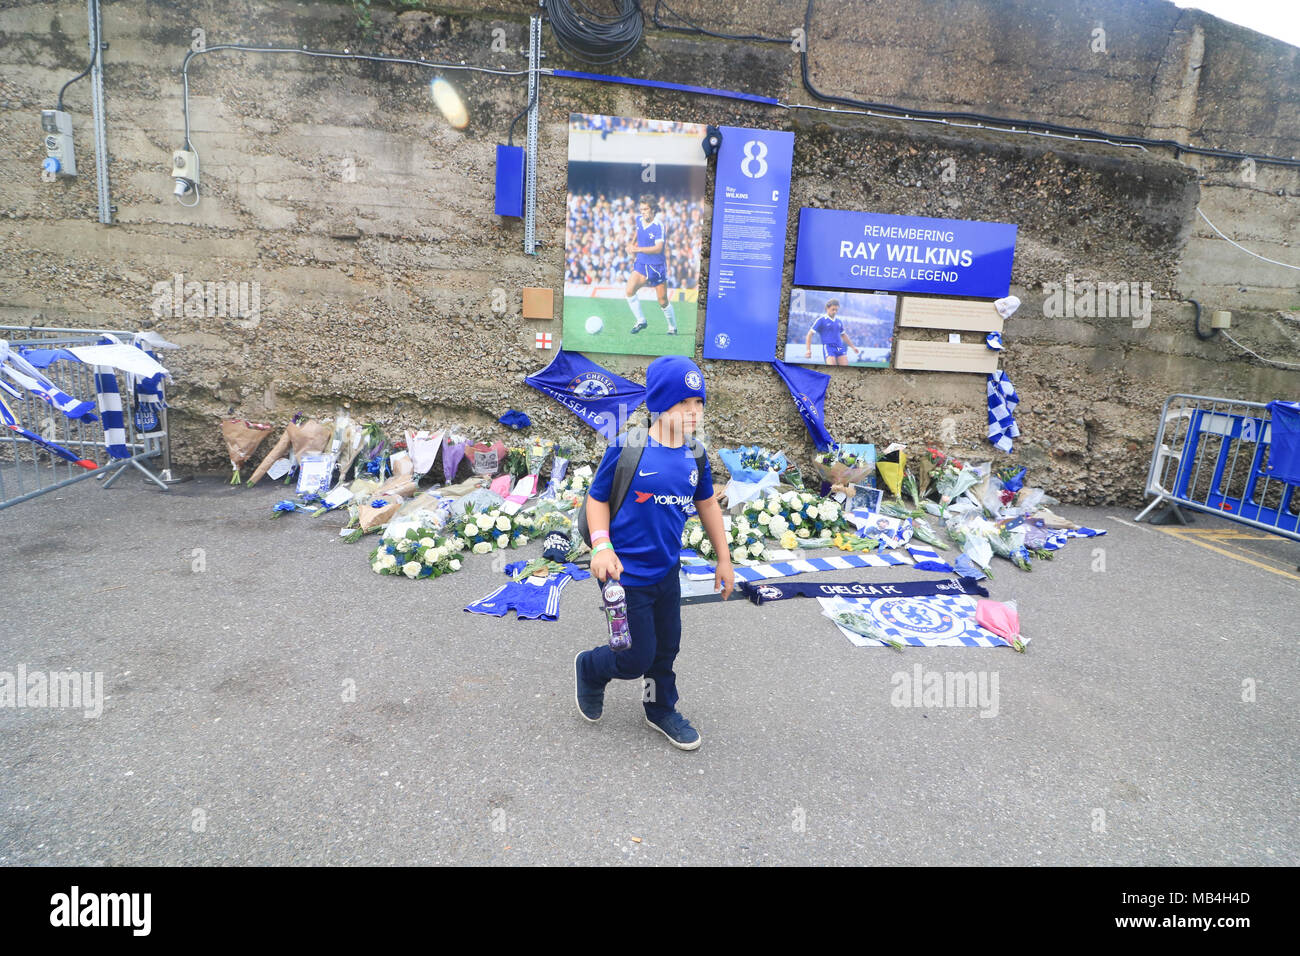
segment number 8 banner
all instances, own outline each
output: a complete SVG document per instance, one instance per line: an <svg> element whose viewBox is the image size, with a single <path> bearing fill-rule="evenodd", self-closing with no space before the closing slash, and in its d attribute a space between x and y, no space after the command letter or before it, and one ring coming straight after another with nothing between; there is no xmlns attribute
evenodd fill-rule
<svg viewBox="0 0 1300 956"><path fill-rule="evenodd" d="M703 346L703 358L760 361L772 361L776 351L787 225L794 134L789 132L722 126L722 143L717 156L705 335Z"/></svg>

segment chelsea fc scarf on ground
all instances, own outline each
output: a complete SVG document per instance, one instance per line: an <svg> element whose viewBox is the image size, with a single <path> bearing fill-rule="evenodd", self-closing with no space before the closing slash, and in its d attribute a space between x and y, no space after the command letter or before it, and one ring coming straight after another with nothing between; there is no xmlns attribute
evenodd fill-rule
<svg viewBox="0 0 1300 956"><path fill-rule="evenodd" d="M932 596L944 594L963 594L987 597L988 591L980 585L959 578L947 581L931 581L892 583L799 582L795 583L765 583L741 582L741 592L757 606L767 602L799 597L831 598L838 597L865 598L912 597Z"/></svg>

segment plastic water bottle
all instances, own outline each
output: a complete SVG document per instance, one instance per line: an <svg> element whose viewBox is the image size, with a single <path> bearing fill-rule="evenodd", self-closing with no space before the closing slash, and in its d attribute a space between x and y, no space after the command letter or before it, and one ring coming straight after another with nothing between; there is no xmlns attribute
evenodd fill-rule
<svg viewBox="0 0 1300 956"><path fill-rule="evenodd" d="M631 647L631 636L628 622L624 588L613 578L609 577L601 589L602 604L607 620L609 631L609 647L616 652L625 651Z"/></svg>

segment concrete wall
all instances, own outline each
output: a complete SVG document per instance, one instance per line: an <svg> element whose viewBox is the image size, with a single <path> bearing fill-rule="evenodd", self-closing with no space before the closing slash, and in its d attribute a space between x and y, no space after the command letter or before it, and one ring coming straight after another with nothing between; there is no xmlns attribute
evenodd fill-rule
<svg viewBox="0 0 1300 956"><path fill-rule="evenodd" d="M80 3L9 0L0 11L0 323L155 327L186 348L173 356L174 454L181 467L219 467L218 418L230 415L281 422L296 411L326 414L346 403L355 415L399 426L466 421L485 435L509 436L494 420L509 406L527 411L542 435L579 437L594 452L599 440L561 408L519 382L551 357L533 348L533 332L561 326L517 318L523 285L559 286L563 264L566 122L570 110L791 129L796 135L792 211L803 205L1019 223L1013 290L1025 303L1007 327L1005 365L1022 398L1016 455L1052 492L1079 503L1137 500L1162 398L1180 390L1257 400L1300 395L1300 372L1267 367L1220 339L1203 344L1192 335L1190 298L1235 311L1233 335L1264 356L1300 363L1298 273L1250 258L1213 235L1195 208L1244 245L1272 258L1299 264L1300 170L1225 160L825 112L781 109L602 84L548 79L542 89L537 258L523 255L521 223L492 215L493 150L527 97L522 78L452 74L472 114L466 131L451 130L430 105L424 70L228 52L200 56L191 70L191 135L203 161L203 203L184 210L171 198L170 152L182 144L180 64L197 27L207 40L356 50L522 69L531 1L507 0L436 12L375 12L375 36L361 40L345 3L106 1L104 16L114 227L97 224L88 81L70 89L66 106L77 116L78 180L40 184L39 111L85 63L86 11ZM983 112L1286 156L1297 154L1298 49L1160 0L1066 3L991 0L822 2L809 35L811 80L824 92L921 108ZM835 370L827 419L839 439L944 444L956 455L989 458L982 376ZM746 90L806 104L797 57L787 46L694 38L649 28L639 51L609 71ZM807 456L812 448L778 378L761 364L707 362L711 443L760 442ZM1150 282L1156 297L1150 326L1136 329L1128 318L1045 318L1044 299L1068 275L1077 280ZM188 280L259 283L262 320L154 314L153 285L180 273ZM803 24L803 0L738 3L673 0L681 15L717 31L786 35ZM611 370L637 377L646 360L594 356ZM547 28L547 66L583 67L560 54ZM508 290L511 316L490 311L495 288ZM493 28L504 29L511 52L492 51ZM793 266L793 217L786 264Z"/></svg>

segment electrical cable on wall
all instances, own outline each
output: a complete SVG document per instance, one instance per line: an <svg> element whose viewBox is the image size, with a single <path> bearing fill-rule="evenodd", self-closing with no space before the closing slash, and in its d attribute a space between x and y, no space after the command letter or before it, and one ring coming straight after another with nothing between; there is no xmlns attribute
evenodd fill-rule
<svg viewBox="0 0 1300 956"><path fill-rule="evenodd" d="M1202 307L1199 301L1194 299L1188 300L1195 307L1194 322L1194 332L1198 339L1203 341L1207 341L1216 337L1220 333L1221 329L1213 328L1208 332L1204 332L1201 327L1202 311Z"/></svg>
<svg viewBox="0 0 1300 956"><path fill-rule="evenodd" d="M595 12L581 0L543 0L554 38L559 46L574 57L590 64L605 65L623 59L640 43L644 27L644 16L638 0L611 0L617 11L612 15ZM575 4L581 12L575 12Z"/></svg>
<svg viewBox="0 0 1300 956"><path fill-rule="evenodd" d="M873 102L823 93L813 85L808 68L808 38L812 32L814 0L807 1L803 26L804 42L800 51L802 84L807 92L817 100L864 110L868 115L958 125L947 121L955 119L970 121L975 127L1000 132L1043 135L1075 140L1106 143L1118 146L1168 148L1177 154L1186 153L1238 160L1251 159L1258 163L1300 168L1300 159L1234 151L1219 148L1194 146L1171 140L1159 140L1032 120L1017 120L977 113L912 109L894 104ZM736 35L704 30L672 11L662 0L657 1L651 20L659 29L731 40L792 44L792 37L769 37ZM659 9L665 9L688 27L664 22L659 15ZM815 108L791 103L789 108Z"/></svg>
<svg viewBox="0 0 1300 956"><path fill-rule="evenodd" d="M529 102L521 112L515 116L510 125L508 132L508 145L513 146L513 133L518 121L528 114L536 104L540 90L540 83L537 83L534 89Z"/></svg>
<svg viewBox="0 0 1300 956"><path fill-rule="evenodd" d="M1300 266L1289 264L1260 255L1246 248L1223 233L1198 207L1196 213L1209 225L1211 229L1223 239L1244 253L1268 263L1295 270L1300 271Z"/></svg>
<svg viewBox="0 0 1300 956"><path fill-rule="evenodd" d="M1202 332L1200 323L1201 315L1201 305L1195 300L1190 300L1196 308L1194 323L1194 332L1201 341L1211 339L1221 332L1225 338L1240 349L1267 364L1284 368L1300 368L1300 364L1286 362L1265 358L1238 341L1225 329L1214 329L1208 334ZM1262 256L1246 248L1222 232L1198 207L1196 212L1217 235L1241 251L1255 258L1269 263L1287 268L1300 270L1300 267Z"/></svg>
<svg viewBox="0 0 1300 956"><path fill-rule="evenodd" d="M1284 362L1263 357L1238 341L1226 330L1220 330L1226 339L1241 349L1257 359L1267 364L1284 368L1300 368L1300 364Z"/></svg>
<svg viewBox="0 0 1300 956"><path fill-rule="evenodd" d="M754 42L761 42L787 45L791 44L791 38L769 37L754 34L748 35L736 35L713 32L698 26L673 10L662 0L656 0L655 7L652 13L652 20L656 26L662 29L701 34L720 39L739 40ZM661 8L691 28L687 29L667 24L660 20L659 12Z"/></svg>
<svg viewBox="0 0 1300 956"><path fill-rule="evenodd" d="M96 4L92 9L93 33L90 39L92 50L90 61L87 66L82 72L66 82L60 90L58 96L56 110L63 112L64 95L67 89L76 82L89 75L99 57L101 44L100 37L99 8Z"/></svg>

